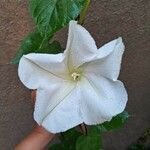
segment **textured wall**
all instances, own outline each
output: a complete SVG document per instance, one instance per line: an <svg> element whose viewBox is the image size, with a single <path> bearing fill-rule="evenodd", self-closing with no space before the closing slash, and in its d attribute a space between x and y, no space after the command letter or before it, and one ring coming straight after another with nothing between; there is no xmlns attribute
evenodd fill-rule
<svg viewBox="0 0 150 150"><path fill-rule="evenodd" d="M104 135L104 150L124 150L141 135L146 128L150 127L150 50L150 0L93 0L84 26L89 30L96 40L98 47L109 41L119 36L122 36L126 45L126 49L123 61L120 79L124 81L127 87L129 95L129 100L127 109L132 116L125 126L117 132L108 133ZM15 144L19 142L22 138L30 132L34 125L32 117L33 108L30 102L30 93L19 81L17 75L17 66L8 63L15 54L20 42L26 34L33 29L33 24L31 19L28 14L27 7L27 0L0 0L0 149L5 150L11 150ZM58 33L60 42L65 46L67 34L66 30Z"/></svg>

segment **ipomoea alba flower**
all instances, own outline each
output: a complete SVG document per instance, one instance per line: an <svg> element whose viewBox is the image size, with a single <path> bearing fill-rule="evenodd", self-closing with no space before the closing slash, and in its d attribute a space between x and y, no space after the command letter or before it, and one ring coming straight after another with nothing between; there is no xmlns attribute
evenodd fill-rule
<svg viewBox="0 0 150 150"><path fill-rule="evenodd" d="M55 54L39 54L33 53L23 56L20 61L18 70L20 79L27 88L32 89L37 89L37 94L35 107L34 114L34 118L37 123L45 128L52 133L56 133L65 131L84 122L84 123L88 125L99 124L112 119L112 117L122 112L125 108L127 101L127 95L126 91L122 82L117 80L119 74L122 56L124 49L124 45L121 38L112 41L98 49L96 45L94 40L86 29L79 25L78 25L76 21L71 21L69 27L69 32L67 45L66 50L62 53L54 55Z"/></svg>

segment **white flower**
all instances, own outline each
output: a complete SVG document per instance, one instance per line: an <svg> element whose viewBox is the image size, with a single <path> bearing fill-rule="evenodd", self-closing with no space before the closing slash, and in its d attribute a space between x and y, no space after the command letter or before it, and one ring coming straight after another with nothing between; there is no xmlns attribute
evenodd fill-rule
<svg viewBox="0 0 150 150"><path fill-rule="evenodd" d="M37 89L37 94L35 107L34 114L34 118L39 125L41 125L49 131L53 133L56 133L65 131L84 122L84 123L88 125L99 124L112 119L112 117L122 112L126 106L127 100L127 94L125 89L123 83L117 80L119 74L122 55L124 50L124 46L121 38L119 38L110 42L99 49L98 50L95 42L89 33L82 26L78 25L76 21L70 21L68 40L66 49L64 53L56 54L57 55L49 54L37 54L33 53L23 56L20 61L18 70L20 79L27 88L32 89Z"/></svg>

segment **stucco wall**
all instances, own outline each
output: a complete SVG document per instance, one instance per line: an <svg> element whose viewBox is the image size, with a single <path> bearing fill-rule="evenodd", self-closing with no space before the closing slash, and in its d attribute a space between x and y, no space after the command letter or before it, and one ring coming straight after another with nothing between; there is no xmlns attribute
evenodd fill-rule
<svg viewBox="0 0 150 150"><path fill-rule="evenodd" d="M124 150L141 135L146 128L150 127L150 10L150 0L93 0L84 26L89 30L96 40L98 47L109 41L119 36L122 36L126 46L126 50L123 59L121 74L119 79L123 80L128 90L129 98L127 109L132 116L124 127L116 132L109 133L104 135L104 150ZM33 23L27 11L27 0L1 0L0 3L0 149L5 150L11 150L16 143L17 143L30 132L34 125L34 122L32 118L33 107L30 101L30 92L20 82L17 75L17 66L8 64L15 54L20 42L28 32L32 31L33 27ZM67 35L66 29L58 34L59 41L65 46Z"/></svg>

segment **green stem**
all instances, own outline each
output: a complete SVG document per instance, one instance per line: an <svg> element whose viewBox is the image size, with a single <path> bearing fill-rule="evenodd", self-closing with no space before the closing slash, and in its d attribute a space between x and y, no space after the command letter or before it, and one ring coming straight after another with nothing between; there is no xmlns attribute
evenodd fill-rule
<svg viewBox="0 0 150 150"><path fill-rule="evenodd" d="M81 26L84 22L86 14L90 4L90 0L86 0L86 2L80 15L79 18L78 24L81 24Z"/></svg>

